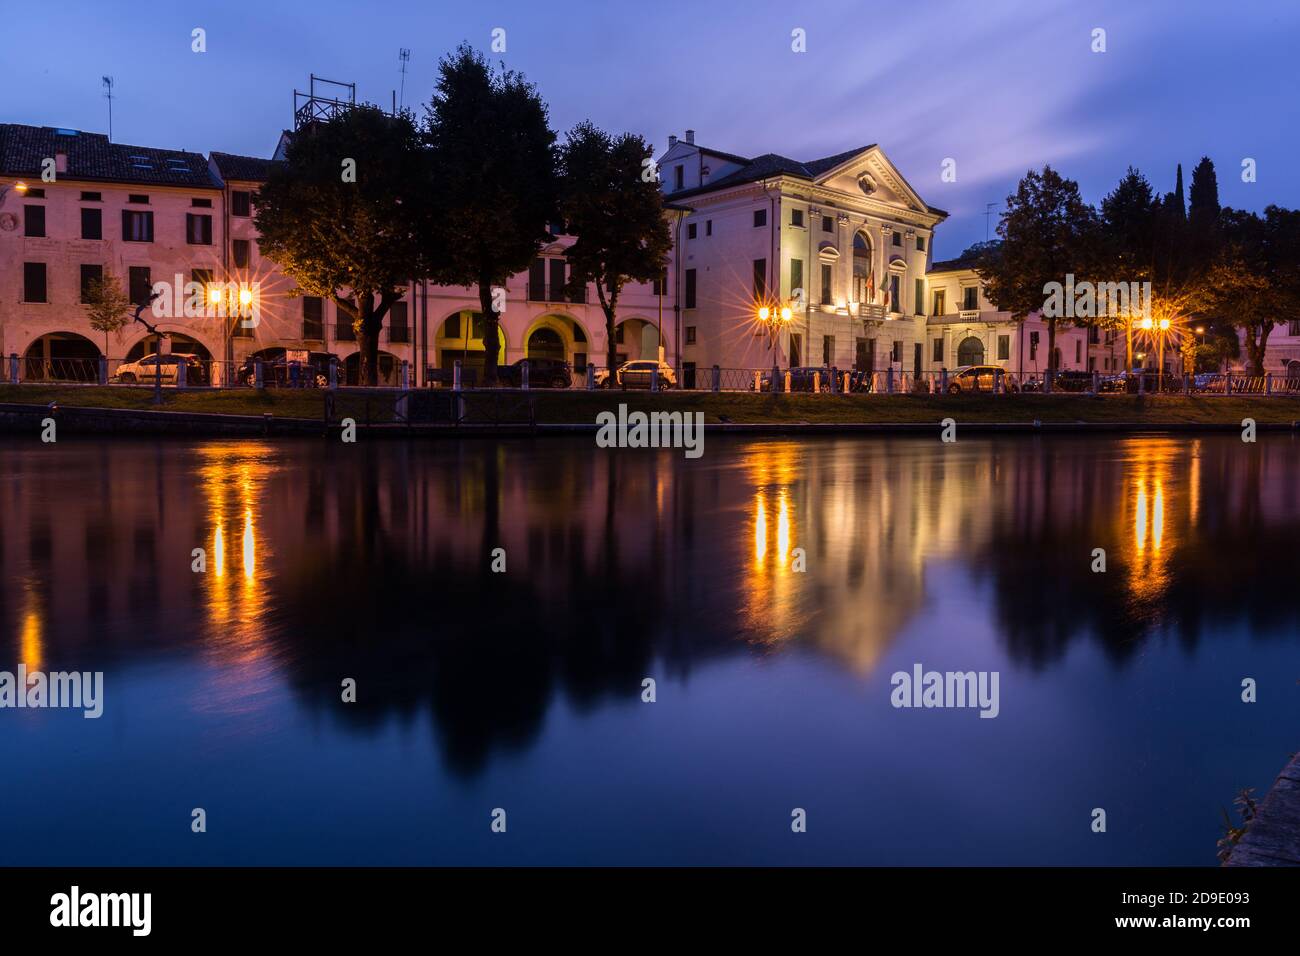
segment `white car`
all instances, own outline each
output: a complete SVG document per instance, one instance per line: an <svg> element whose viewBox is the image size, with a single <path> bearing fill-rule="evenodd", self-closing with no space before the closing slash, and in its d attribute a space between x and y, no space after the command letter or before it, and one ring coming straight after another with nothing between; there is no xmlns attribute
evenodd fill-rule
<svg viewBox="0 0 1300 956"><path fill-rule="evenodd" d="M651 377L657 369L660 390L677 386L674 369L666 362L651 360L634 360L625 363L615 370L613 383L610 383L609 369L602 369L595 372L594 381L597 388L619 387L626 389L640 388L648 390L651 386Z"/></svg>
<svg viewBox="0 0 1300 956"><path fill-rule="evenodd" d="M202 384L204 367L198 356L190 353L173 353L161 356L161 380L163 385L173 385L177 383L179 365L185 362L186 368L187 384L195 385ZM159 365L160 357L154 352L134 362L125 363L118 368L112 378L113 382L124 384L153 384L159 376Z"/></svg>

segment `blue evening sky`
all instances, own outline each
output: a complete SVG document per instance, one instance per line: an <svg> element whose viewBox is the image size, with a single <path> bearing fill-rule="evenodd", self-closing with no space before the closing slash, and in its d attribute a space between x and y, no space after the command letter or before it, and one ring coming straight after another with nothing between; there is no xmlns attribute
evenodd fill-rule
<svg viewBox="0 0 1300 956"><path fill-rule="evenodd" d="M936 254L947 258L985 235L985 203L1001 203L1025 169L1048 162L1081 183L1086 199L1096 202L1133 163L1163 192L1171 189L1178 161L1187 176L1202 154L1215 160L1223 204L1258 210L1270 203L1300 207L1297 181L1300 5L1296 0L950 0L804 2L566 0L560 3L375 0L155 2L151 0L70 0L57 4L7 4L3 15L5 56L0 62L0 121L107 131L107 112L99 77L115 76L114 139L133 144L268 156L291 118L292 90L305 88L310 73L357 82L359 98L387 105L399 82L398 49L412 50L404 102L427 102L438 57L464 39L487 52L494 27L506 30L505 63L538 84L559 132L587 117L607 129L639 131L663 151L668 135L693 128L701 144L746 155L774 152L805 160L878 142L926 201L953 214L939 231ZM207 53L191 53L191 29L207 30ZM1248 157L1257 161L1258 182L1242 183L1241 162ZM806 30L807 53L791 52L791 30ZM1092 30L1105 28L1107 52L1091 53ZM956 159L957 182L941 182L942 162Z"/></svg>

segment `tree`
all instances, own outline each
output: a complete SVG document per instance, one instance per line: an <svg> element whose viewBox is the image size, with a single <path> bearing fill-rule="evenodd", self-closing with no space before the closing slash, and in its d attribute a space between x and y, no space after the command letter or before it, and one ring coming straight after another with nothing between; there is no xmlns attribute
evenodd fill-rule
<svg viewBox="0 0 1300 956"><path fill-rule="evenodd" d="M105 272L101 277L91 280L86 289L85 301L88 323L93 330L103 333L105 337L104 355L108 356L108 335L120 330L132 320L131 311L133 304L128 295L123 289L119 279L110 272Z"/></svg>
<svg viewBox="0 0 1300 956"><path fill-rule="evenodd" d="M503 286L510 276L526 270L544 243L554 238L547 228L558 212L555 135L549 126L547 109L534 87L515 71L492 70L484 57L463 43L453 54L440 60L437 88L426 111L425 129L433 187L438 198L437 228L447 237L437 256L431 257L431 278L439 284L477 286L484 323L484 382L490 385L496 383L499 345L499 311L505 301L493 302L493 286Z"/></svg>
<svg viewBox="0 0 1300 956"><path fill-rule="evenodd" d="M1264 375L1268 339L1275 324L1300 318L1300 212L1270 205L1262 218L1254 213L1224 208L1220 217L1223 243L1203 282L1204 300L1210 308L1241 332L1250 376Z"/></svg>
<svg viewBox="0 0 1300 956"><path fill-rule="evenodd" d="M1048 283L1065 283L1067 274L1086 274L1095 266L1097 237L1096 212L1082 200L1077 183L1063 178L1048 165L1040 173L1031 169L1019 183L1016 193L1009 196L997 230L1002 241L997 257L983 257L976 269L985 285L986 295L1002 310L1009 311L1021 322L1032 312L1044 310ZM1044 314L1048 327L1049 370L1056 372L1055 335L1060 315Z"/></svg>
<svg viewBox="0 0 1300 956"><path fill-rule="evenodd" d="M560 212L568 230L579 238L566 252L570 267L569 290L574 293L592 282L605 316L607 340L607 366L612 369L616 363L615 327L618 299L626 282L646 282L661 278L671 246L671 234L664 217L662 199L658 181L644 162L653 152L640 136L628 133L614 138L586 121L570 131L559 155L562 173Z"/></svg>
<svg viewBox="0 0 1300 956"><path fill-rule="evenodd" d="M1188 246L1189 266L1198 272L1209 266L1220 244L1219 230L1220 208L1218 194L1217 176L1212 161L1204 156L1193 170L1189 198L1188 223Z"/></svg>
<svg viewBox="0 0 1300 956"><path fill-rule="evenodd" d="M288 147L286 163L274 169L255 200L260 249L296 282L301 292L332 299L353 324L361 359L361 383L378 384L378 340L385 316L405 292L409 281L427 274L425 264L438 233L429 229L428 192L420 138L409 114L389 115L371 105L353 107L331 120L314 122L297 131Z"/></svg>

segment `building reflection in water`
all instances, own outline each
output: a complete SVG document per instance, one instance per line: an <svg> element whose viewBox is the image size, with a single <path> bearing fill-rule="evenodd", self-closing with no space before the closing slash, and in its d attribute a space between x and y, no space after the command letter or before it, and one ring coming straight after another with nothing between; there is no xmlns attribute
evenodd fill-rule
<svg viewBox="0 0 1300 956"><path fill-rule="evenodd" d="M239 712L263 709L287 681L300 704L335 713L339 675L357 676L376 690L341 718L364 730L394 714L431 713L454 764L472 770L495 748L529 740L558 693L583 709L626 694L647 672L686 675L710 656L803 647L860 675L870 673L923 610L927 625L959 633L971 613L986 617L1013 661L1028 667L1049 667L1075 640L1095 640L1121 666L1156 628L1171 627L1190 648L1224 621L1248 617L1261 633L1297 619L1292 567L1300 520L1300 442L1276 437L1245 447L1239 440L1135 437L1124 440L969 438L948 446L929 439L712 440L704 458L692 462L671 451L607 452L581 441L385 443L345 448L321 442L91 443L8 453L15 480L0 486L0 618L12 651L25 659L76 665L190 647L210 664L213 684L193 706ZM966 605L930 582L960 577L985 586ZM208 574L191 573L191 549L207 547ZM508 574L490 572L495 548L506 550ZM1092 573L1092 550L1106 548L1107 573Z"/></svg>

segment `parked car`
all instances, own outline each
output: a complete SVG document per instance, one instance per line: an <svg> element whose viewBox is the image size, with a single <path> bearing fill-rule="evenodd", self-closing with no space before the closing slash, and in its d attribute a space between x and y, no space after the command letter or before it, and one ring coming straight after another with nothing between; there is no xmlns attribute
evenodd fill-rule
<svg viewBox="0 0 1300 956"><path fill-rule="evenodd" d="M595 374L595 385L600 388L618 387L627 389L650 388L651 378L657 369L660 390L677 386L674 370L668 363L654 360L634 360L625 363L616 369L612 381L608 369L598 370Z"/></svg>
<svg viewBox="0 0 1300 956"><path fill-rule="evenodd" d="M335 357L331 353L319 352L308 352L306 362L297 361L296 382L294 363L288 360L288 353L277 349L277 353L262 353L263 373L263 385L269 387L327 387L329 383L329 370L331 362ZM236 380L240 385L253 386L256 380L255 357L249 357L239 367L236 373ZM343 375L341 367L338 374Z"/></svg>
<svg viewBox="0 0 1300 956"><path fill-rule="evenodd" d="M171 353L160 357L155 353L151 353L138 360L120 365L109 381L122 384L152 384L160 378L163 385L175 386L178 380L178 369L183 363L186 368L186 385L203 385L208 383L207 367L198 356L190 353Z"/></svg>
<svg viewBox="0 0 1300 956"><path fill-rule="evenodd" d="M498 379L500 384L509 387L522 387L523 366L528 365L529 386L533 388L569 388L572 384L572 373L570 364L562 360L542 358L525 358L498 369Z"/></svg>
<svg viewBox="0 0 1300 956"><path fill-rule="evenodd" d="M1092 384L1092 372L1077 370L1060 370L1055 373L1052 380L1052 386L1053 392L1077 393L1090 391ZM1021 389L1026 392L1044 392L1046 387L1046 375L1041 379L1036 376L1032 377L1021 385Z"/></svg>
<svg viewBox="0 0 1300 956"><path fill-rule="evenodd" d="M1006 370L999 366L987 365L971 365L957 368L949 374L947 390L951 394L966 392L993 392L995 381L999 380L1002 387L1009 391L1019 391L1019 386L1007 376Z"/></svg>

